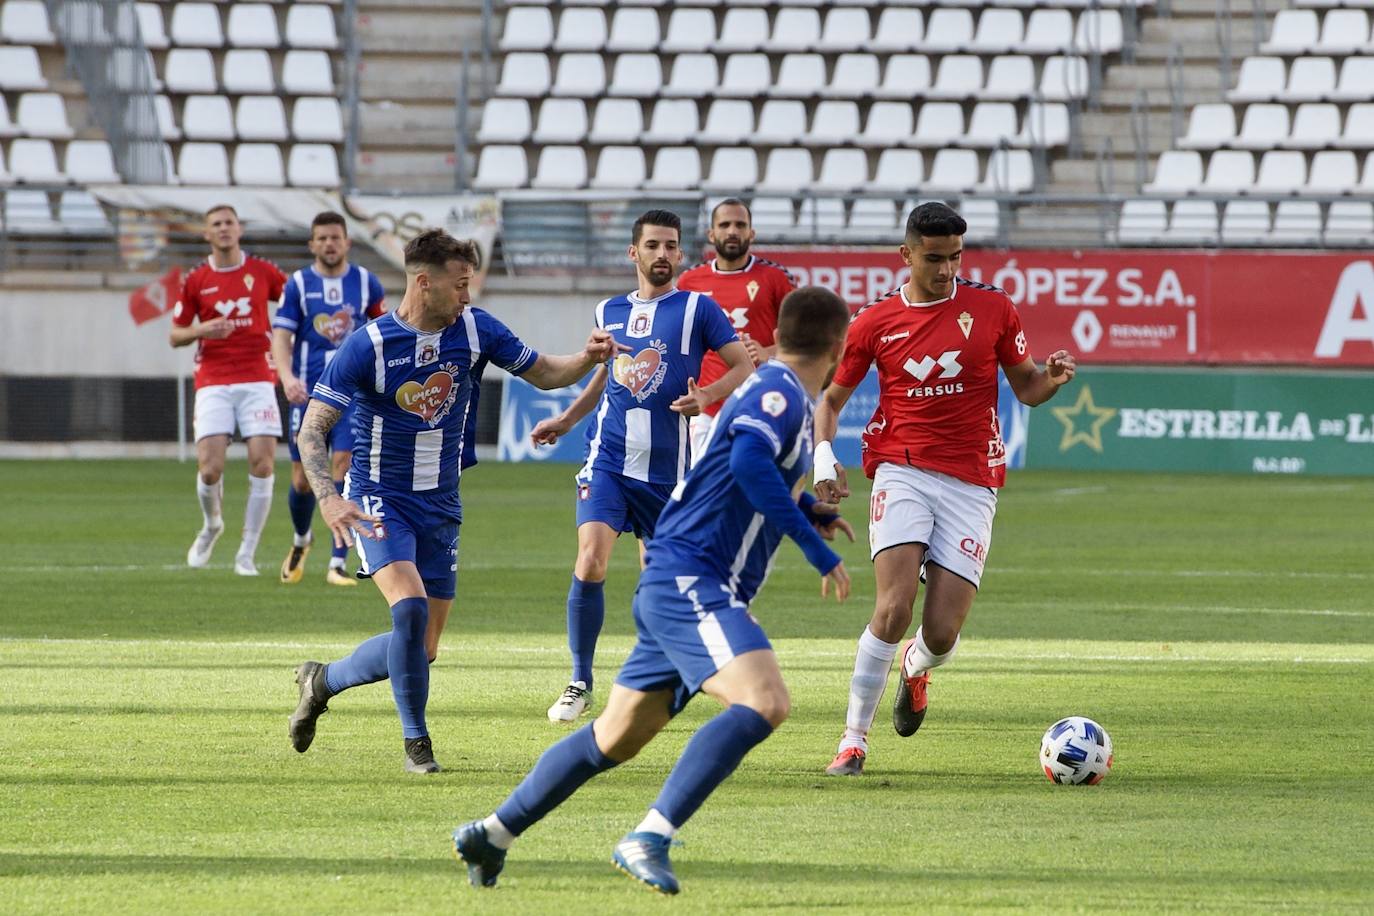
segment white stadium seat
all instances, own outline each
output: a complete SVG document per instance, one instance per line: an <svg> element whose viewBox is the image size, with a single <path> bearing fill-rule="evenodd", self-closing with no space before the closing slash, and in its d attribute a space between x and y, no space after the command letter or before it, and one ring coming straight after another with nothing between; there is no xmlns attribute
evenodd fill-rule
<svg viewBox="0 0 1374 916"><path fill-rule="evenodd" d="M810 151L803 149L774 149L769 154L762 181L758 185L759 189L768 193L791 193L803 190L812 184L815 178L813 158Z"/></svg>
<svg viewBox="0 0 1374 916"><path fill-rule="evenodd" d="M577 52L560 55L552 92L553 95L593 98L602 94L606 88L604 64L604 58L598 53Z"/></svg>
<svg viewBox="0 0 1374 916"><path fill-rule="evenodd" d="M903 54L894 54L888 60L884 72L882 84L872 93L876 98L899 99L910 99L924 94L930 86L930 67L929 60L925 55Z"/></svg>
<svg viewBox="0 0 1374 916"><path fill-rule="evenodd" d="M703 53L685 53L677 56L674 60L669 83L664 87L663 94L670 97L700 98L709 96L716 91L719 80L719 69L714 55Z"/></svg>
<svg viewBox="0 0 1374 916"><path fill-rule="evenodd" d="M529 138L532 128L532 122L529 104L526 99L494 98L484 104L482 111L481 124L476 138L479 145L486 145L496 143L522 143Z"/></svg>
<svg viewBox="0 0 1374 916"><path fill-rule="evenodd" d="M1284 139L1280 145L1292 149L1320 149L1335 142L1341 136L1341 120L1339 108L1335 104L1323 103L1306 103L1298 106L1293 121L1290 136Z"/></svg>
<svg viewBox="0 0 1374 916"><path fill-rule="evenodd" d="M485 190L495 190L524 187L528 181L528 171L525 151L522 146L494 144L483 147L479 155L477 168L473 183L474 188Z"/></svg>
<svg viewBox="0 0 1374 916"><path fill-rule="evenodd" d="M1143 189L1147 193L1181 194L1196 191L1203 181L1203 166L1201 157L1196 151L1182 151L1172 150L1161 153L1157 162L1153 181L1146 184Z"/></svg>
<svg viewBox="0 0 1374 916"><path fill-rule="evenodd" d="M89 192L82 190L66 190L61 195L58 208L58 219L65 231L85 233L96 232L109 232L112 228L103 207Z"/></svg>
<svg viewBox="0 0 1374 916"><path fill-rule="evenodd" d="M788 235L795 231L797 223L793 201L789 197L757 196L750 202L753 228L772 237Z"/></svg>
<svg viewBox="0 0 1374 916"><path fill-rule="evenodd" d="M1012 145L1028 147L1064 147L1069 143L1071 126L1068 106L1063 103L1050 103L1032 102L1028 107L1021 132Z"/></svg>
<svg viewBox="0 0 1374 916"><path fill-rule="evenodd" d="M31 46L0 46L0 89L9 90L44 90L48 88L48 84L42 73L39 59L36 49Z"/></svg>
<svg viewBox="0 0 1374 916"><path fill-rule="evenodd" d="M203 49L173 48L167 54L164 65L163 82L169 91L177 93L213 93L219 88L215 73L213 60L209 51Z"/></svg>
<svg viewBox="0 0 1374 916"><path fill-rule="evenodd" d="M229 9L226 33L229 45L234 47L249 48L275 48L281 44L275 11L269 3L234 3Z"/></svg>
<svg viewBox="0 0 1374 916"><path fill-rule="evenodd" d="M663 78L660 55L645 53L625 53L616 57L611 83L607 91L608 95L635 98L652 98L657 96L662 86Z"/></svg>
<svg viewBox="0 0 1374 916"><path fill-rule="evenodd" d="M179 140L182 135L174 116L170 100L167 96L159 95L154 97L154 110L157 117L161 137L165 140Z"/></svg>
<svg viewBox="0 0 1374 916"><path fill-rule="evenodd" d="M235 130L240 140L261 141L286 141L288 136L285 110L281 99L276 96L244 96L238 100L235 111Z"/></svg>
<svg viewBox="0 0 1374 916"><path fill-rule="evenodd" d="M685 99L662 99L655 102L648 129L643 138L644 142L656 145L676 146L696 138L700 132L700 118L695 100Z"/></svg>
<svg viewBox="0 0 1374 916"><path fill-rule="evenodd" d="M647 179L645 155L642 148L635 146L608 146L600 151L595 175L588 185L593 188L621 188L630 189L637 188Z"/></svg>
<svg viewBox="0 0 1374 916"><path fill-rule="evenodd" d="M1067 101L1084 98L1087 94L1089 83L1088 61L1082 57L1052 56L1046 59L1041 75L1040 92L1043 101Z"/></svg>
<svg viewBox="0 0 1374 916"><path fill-rule="evenodd" d="M820 94L826 88L826 70L823 57L819 54L787 54L782 60L776 82L768 91L773 96L809 98Z"/></svg>
<svg viewBox="0 0 1374 916"><path fill-rule="evenodd" d="M1302 190L1317 194L1346 194L1358 184L1358 163L1355 153L1347 150L1316 152L1311 161L1306 185Z"/></svg>
<svg viewBox="0 0 1374 916"><path fill-rule="evenodd" d="M714 15L708 8L674 8L669 19L665 36L659 50L663 52L676 54L708 51L714 44L716 36L716 24Z"/></svg>
<svg viewBox="0 0 1374 916"><path fill-rule="evenodd" d="M615 11L605 49L616 53L656 51L660 42L659 23L657 12L651 9L622 7ZM598 178L600 174L600 165L598 165ZM596 179L591 183L596 187Z"/></svg>
<svg viewBox="0 0 1374 916"><path fill-rule="evenodd" d="M1089 9L1080 14L1075 27L1074 36L1074 49L1080 53L1085 51L1106 54L1113 54L1122 50L1124 43L1123 23L1120 11L1115 9Z"/></svg>
<svg viewBox="0 0 1374 916"><path fill-rule="evenodd" d="M930 13L926 23L923 37L917 49L930 53L948 53L962 51L972 45L974 30L973 16L969 10L960 8L938 7Z"/></svg>
<svg viewBox="0 0 1374 916"><path fill-rule="evenodd" d="M1018 133L1017 113L1014 104L1003 102L978 102L975 107L969 121L966 134L960 142L966 146L981 148L994 148L1004 143L1012 144Z"/></svg>
<svg viewBox="0 0 1374 916"><path fill-rule="evenodd" d="M714 43L714 49L718 52L744 52L761 50L767 44L770 32L768 16L764 10L734 7L726 11L721 27L718 40Z"/></svg>
<svg viewBox="0 0 1374 916"><path fill-rule="evenodd" d="M1031 12L1026 25L1025 35L1017 50L1023 53L1045 55L1062 53L1071 49L1074 26L1073 16L1068 10L1039 7Z"/></svg>
<svg viewBox="0 0 1374 916"><path fill-rule="evenodd" d="M968 227L965 237L971 241L989 241L996 238L1000 229L1000 206L997 200L991 199L965 198L960 203L958 208Z"/></svg>
<svg viewBox="0 0 1374 916"><path fill-rule="evenodd" d="M922 12L918 9L906 9L890 5L883 7L873 33L872 41L866 46L865 50L880 52L904 52L916 50L922 43L925 32Z"/></svg>
<svg viewBox="0 0 1374 916"><path fill-rule="evenodd" d="M787 145L799 142L806 129L806 107L801 101L772 99L764 103L760 112L758 124L753 136L756 141L765 145Z"/></svg>
<svg viewBox="0 0 1374 916"><path fill-rule="evenodd" d="M1312 49L1314 53L1343 55L1363 50L1367 47L1370 31L1369 17L1364 10L1348 9L1336 9L1327 12L1322 20L1320 38Z"/></svg>
<svg viewBox="0 0 1374 916"><path fill-rule="evenodd" d="M1329 244L1368 244L1374 240L1374 204L1367 201L1337 201L1330 204L1326 219L1324 241Z"/></svg>
<svg viewBox="0 0 1374 916"><path fill-rule="evenodd" d="M938 151L935 155L924 187L935 190L960 192L974 189L979 184L979 168L978 155L974 150L945 148Z"/></svg>
<svg viewBox="0 0 1374 916"><path fill-rule="evenodd" d="M341 107L337 99L327 98L302 97L296 100L292 112L291 133L297 141L339 143L344 141L344 136Z"/></svg>
<svg viewBox="0 0 1374 916"><path fill-rule="evenodd" d="M565 9L560 17L557 34L553 46L554 50L561 52L580 51L599 51L605 46L607 39L607 25L604 12L600 9L591 8L587 9Z"/></svg>
<svg viewBox="0 0 1374 916"><path fill-rule="evenodd" d="M547 55L536 53L513 53L506 56L503 62L501 79L495 94L502 96L515 96L533 98L545 95L550 88L551 77Z"/></svg>
<svg viewBox="0 0 1374 916"><path fill-rule="evenodd" d="M1280 244L1317 244L1321 242L1323 228L1320 204L1314 201L1285 200L1278 203L1274 214L1273 225L1268 241Z"/></svg>
<svg viewBox="0 0 1374 916"><path fill-rule="evenodd" d="M1332 101L1345 101L1356 102L1369 100L1369 86L1374 84L1374 57L1349 57L1342 63L1336 88L1331 95Z"/></svg>
<svg viewBox="0 0 1374 916"><path fill-rule="evenodd" d="M822 33L816 46L818 50L834 53L858 50L867 46L871 37L871 21L868 9L852 8L832 8L827 15Z"/></svg>
<svg viewBox="0 0 1374 916"><path fill-rule="evenodd" d="M177 46L216 48L222 47L224 43L219 12L215 4L202 2L181 2L174 7L171 19L171 40Z"/></svg>
<svg viewBox="0 0 1374 916"><path fill-rule="evenodd" d="M736 53L727 58L718 94L731 97L752 98L765 93L772 87L771 68L767 56L760 53Z"/></svg>
<svg viewBox="0 0 1374 916"><path fill-rule="evenodd" d="M1328 57L1303 57L1295 60L1291 66L1287 83L1280 97L1285 101L1295 102L1308 101L1318 101L1332 96L1336 90L1337 73L1334 61Z"/></svg>
<svg viewBox="0 0 1374 916"><path fill-rule="evenodd" d="M182 144L178 157L177 175L181 183L195 185L211 185L222 186L230 183L229 162L224 146L220 143L202 142L187 142Z"/></svg>
<svg viewBox="0 0 1374 916"><path fill-rule="evenodd" d="M1261 154L1254 190L1262 194L1287 194L1296 193L1307 181L1307 160L1305 154L1298 151L1270 150Z"/></svg>
<svg viewBox="0 0 1374 916"><path fill-rule="evenodd" d="M80 184L119 184L121 179L115 167L112 151L109 143L102 140L74 140L67 144L64 160L64 170L71 181Z"/></svg>
<svg viewBox="0 0 1374 916"><path fill-rule="evenodd" d="M854 142L860 134L860 117L857 103L850 101L828 100L817 103L813 113L811 126L803 138L804 143L815 146L839 146Z"/></svg>
<svg viewBox="0 0 1374 916"><path fill-rule="evenodd" d="M1021 49L1024 24L1020 10L989 7L980 16L970 49L981 54L1002 54Z"/></svg>
<svg viewBox="0 0 1374 916"><path fill-rule="evenodd" d="M833 148L826 151L821 162L820 173L813 186L824 191L850 193L861 190L866 186L868 179L867 155L865 151L857 149Z"/></svg>
<svg viewBox="0 0 1374 916"><path fill-rule="evenodd" d="M1187 133L1178 142L1178 146L1185 149L1216 149L1230 144L1236 134L1236 119L1233 107L1227 103L1200 103L1192 107Z"/></svg>
<svg viewBox="0 0 1374 916"><path fill-rule="evenodd" d="M964 99L976 97L982 88L984 76L982 58L976 55L951 54L942 57L937 69L934 83L927 93L930 98L945 99Z"/></svg>
<svg viewBox="0 0 1374 916"><path fill-rule="evenodd" d="M7 228L12 231L37 234L49 234L61 232L61 223L53 219L50 200L47 191L11 189L5 194L4 207L4 220Z"/></svg>
<svg viewBox="0 0 1374 916"><path fill-rule="evenodd" d="M53 145L48 139L16 139L10 144L9 155L9 165L10 173L16 180L35 183L61 183L67 180L66 174L59 169Z"/></svg>
<svg viewBox="0 0 1374 916"><path fill-rule="evenodd" d="M290 184L299 187L313 187L336 188L341 184L340 179L337 152L332 145L320 144L295 144L290 150L287 167L287 177Z"/></svg>
<svg viewBox="0 0 1374 916"><path fill-rule="evenodd" d="M213 95L196 95L187 98L183 109L181 126L185 136L192 140L232 140L236 138L229 100L225 96Z"/></svg>
<svg viewBox="0 0 1374 916"><path fill-rule="evenodd" d="M1271 230L1269 205L1261 201L1232 200L1225 204L1221 225L1221 237L1223 242L1229 244L1256 244L1265 241Z"/></svg>
<svg viewBox="0 0 1374 916"><path fill-rule="evenodd" d="M153 50L159 50L166 49L170 43L166 33L161 4L150 2L136 2L136 16L143 43L146 48Z"/></svg>
<svg viewBox="0 0 1374 916"><path fill-rule="evenodd" d="M1030 57L1022 55L1004 55L993 58L988 71L986 84L978 94L979 99L990 100L1015 101L1029 96L1035 83L1035 74L1033 61Z"/></svg>
<svg viewBox="0 0 1374 916"><path fill-rule="evenodd" d="M541 104L538 118L532 138L536 144L580 144L586 136L588 125L586 105L581 99L563 98L546 98ZM539 171L544 169L541 156Z"/></svg>
<svg viewBox="0 0 1374 916"><path fill-rule="evenodd" d="M1208 200L1180 200L1173 205L1170 222L1166 237L1171 242L1203 243L1216 241L1218 233L1218 220L1216 203Z"/></svg>
<svg viewBox="0 0 1374 916"><path fill-rule="evenodd" d="M924 156L920 151L907 149L886 149L880 154L869 189L876 192L884 191L901 193L913 190L924 183Z"/></svg>
<svg viewBox="0 0 1374 916"><path fill-rule="evenodd" d="M888 101L875 101L870 107L867 120L862 133L856 136L854 142L860 145L881 148L901 145L911 140L914 134L914 118L911 104L906 102Z"/></svg>
<svg viewBox="0 0 1374 916"><path fill-rule="evenodd" d="M335 50L339 48L334 13L327 5L315 3L300 3L294 2L288 5L285 32L286 45L297 48Z"/></svg>
<svg viewBox="0 0 1374 916"><path fill-rule="evenodd" d="M311 95L335 95L331 62L326 52L317 50L289 50L284 56L282 65L281 82L282 89L288 94Z"/></svg>
<svg viewBox="0 0 1374 916"><path fill-rule="evenodd" d="M16 124L27 136L54 139L67 139L73 137L74 133L68 122L64 103L61 95L49 92L28 92L20 96L16 110Z"/></svg>
<svg viewBox="0 0 1374 916"><path fill-rule="evenodd" d="M1374 103L1365 102L1351 105L1347 111L1344 129L1334 144L1341 147L1363 149L1374 148Z"/></svg>
<svg viewBox="0 0 1374 916"><path fill-rule="evenodd" d="M917 118L914 134L909 143L919 147L941 147L957 144L965 131L963 107L958 102L927 102L921 106Z"/></svg>
<svg viewBox="0 0 1374 916"><path fill-rule="evenodd" d="M1154 243L1160 241L1165 235L1167 224L1167 213L1164 201L1156 199L1131 199L1123 202L1119 214L1116 237L1117 242L1125 244L1136 243Z"/></svg>
<svg viewBox="0 0 1374 916"><path fill-rule="evenodd" d="M274 143L239 143L234 152L232 169L234 182L240 185L267 187L280 187L285 185L285 175L280 147Z"/></svg>
<svg viewBox="0 0 1374 916"><path fill-rule="evenodd" d="M1253 187L1255 179L1255 157L1251 152L1238 150L1222 150L1213 153L1209 159L1201 190L1209 193L1226 194L1249 191Z"/></svg>
<svg viewBox="0 0 1374 916"><path fill-rule="evenodd" d="M43 0L5 0L0 10L0 39L9 44L20 45L52 45L58 42L51 29L46 6Z"/></svg>
<svg viewBox="0 0 1374 916"><path fill-rule="evenodd" d="M759 170L757 153L750 147L720 147L714 151L709 172L702 185L704 190L737 193L753 187L758 184Z"/></svg>
<svg viewBox="0 0 1374 916"><path fill-rule="evenodd" d="M1270 39L1262 44L1259 49L1261 54L1282 54L1293 55L1306 53L1318 43L1319 33L1319 22L1316 12L1309 10L1298 10L1282 9L1277 12L1273 24Z"/></svg>
<svg viewBox="0 0 1374 916"><path fill-rule="evenodd" d="M224 56L221 83L225 91L230 93L261 94L275 93L276 89L271 63L266 51L259 49L235 49L226 52Z"/></svg>
<svg viewBox="0 0 1374 916"><path fill-rule="evenodd" d="M743 142L753 134L755 125L752 101L729 99L717 99L711 103L700 138L703 142L715 145L733 145Z"/></svg>
<svg viewBox="0 0 1374 916"><path fill-rule="evenodd" d="M806 51L819 46L821 38L821 21L819 12L814 9L782 6L775 15L770 38L766 45L767 50L774 53Z"/></svg>
<svg viewBox="0 0 1374 916"><path fill-rule="evenodd" d="M897 212L892 201L888 199L860 198L853 201L848 226L854 235L871 236L885 236L897 230L896 219Z"/></svg>
<svg viewBox="0 0 1374 916"><path fill-rule="evenodd" d="M878 87L880 79L880 71L878 59L875 55L864 53L843 53L836 60L829 85L821 93L827 98L859 98L870 94Z"/></svg>
<svg viewBox="0 0 1374 916"><path fill-rule="evenodd" d="M577 189L585 186L588 178L585 150L580 146L546 146L541 150L535 175L530 182L531 188L554 189Z"/></svg>
<svg viewBox="0 0 1374 916"><path fill-rule="evenodd" d="M798 228L810 234L814 238L829 238L837 236L844 231L847 222L845 214L844 200L832 197L804 199L798 221Z"/></svg>
<svg viewBox="0 0 1374 916"><path fill-rule="evenodd" d="M1027 149L995 149L990 154L984 180L979 187L983 190L996 193L1032 191L1035 183L1034 170L1031 154Z"/></svg>
<svg viewBox="0 0 1374 916"><path fill-rule="evenodd" d="M653 168L649 180L644 183L645 189L672 190L693 188L700 185L702 176L700 154L696 147L663 147L655 154Z"/></svg>
<svg viewBox="0 0 1374 916"><path fill-rule="evenodd" d="M1277 57L1252 56L1244 59L1241 63L1236 87L1227 93L1227 98L1231 101L1271 101L1281 96L1285 90L1286 78L1286 68L1283 60Z"/></svg>
<svg viewBox="0 0 1374 916"><path fill-rule="evenodd" d="M605 98L597 104L588 135L588 142L599 145L635 144L644 132L643 111L638 100L619 98ZM602 167L598 160L598 175Z"/></svg>
<svg viewBox="0 0 1374 916"><path fill-rule="evenodd" d="M552 45L554 36L552 15L547 7L517 6L507 10L503 33L499 46L501 51L544 51Z"/></svg>
<svg viewBox="0 0 1374 916"><path fill-rule="evenodd" d="M1230 144L1236 148L1258 150L1272 149L1289 136L1289 111L1286 105L1278 104L1258 103L1247 106L1244 114L1239 135Z"/></svg>

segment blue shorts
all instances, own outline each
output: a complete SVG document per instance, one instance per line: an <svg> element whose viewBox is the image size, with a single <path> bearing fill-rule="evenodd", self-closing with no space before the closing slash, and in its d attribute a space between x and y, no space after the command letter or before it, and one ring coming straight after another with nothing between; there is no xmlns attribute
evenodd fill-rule
<svg viewBox="0 0 1374 916"><path fill-rule="evenodd" d="M599 469L593 469L589 478L579 474L577 480L576 525L580 526L588 522L602 522L618 532L633 532L639 538L645 540L652 538L657 521L672 493L673 485L648 483Z"/></svg>
<svg viewBox="0 0 1374 916"><path fill-rule="evenodd" d="M633 611L638 640L616 678L616 683L638 691L649 692L668 689L675 692L671 713L678 713L707 680L740 654L773 647L747 605L734 599L722 581L702 576L684 577L651 569L642 574L634 599Z"/></svg>
<svg viewBox="0 0 1374 916"><path fill-rule="evenodd" d="M456 593L456 575L458 559L459 523L451 510L428 507L413 498L375 493L351 494L347 496L369 514L380 517L381 536L372 540L354 532L354 542L361 561L360 574L371 575L393 562L408 561L416 565L429 598L452 599Z"/></svg>
<svg viewBox="0 0 1374 916"><path fill-rule="evenodd" d="M328 443L331 453L351 453L354 441L352 429L353 406L343 409L340 417L331 430ZM303 405L290 404L289 415L288 445L290 457L293 462L300 463L300 455L297 443L297 435L308 403Z"/></svg>

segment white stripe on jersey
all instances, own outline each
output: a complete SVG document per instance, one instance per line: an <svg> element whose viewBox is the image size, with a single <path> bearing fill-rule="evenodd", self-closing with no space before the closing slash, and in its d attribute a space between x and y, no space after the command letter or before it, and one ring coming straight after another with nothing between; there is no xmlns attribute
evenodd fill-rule
<svg viewBox="0 0 1374 916"><path fill-rule="evenodd" d="M604 311L606 306L609 302L611 298L607 298L598 303L594 310L595 318L595 327L604 329Z"/></svg>
<svg viewBox="0 0 1374 916"><path fill-rule="evenodd" d="M480 357L480 341L475 322L475 317L470 309L465 308L462 314L470 355L470 366L474 366Z"/></svg>
<svg viewBox="0 0 1374 916"><path fill-rule="evenodd" d="M361 319L365 321L369 320L367 313L373 303L370 299L368 278L369 274L366 268L358 265L358 275L360 287L358 300L360 304L361 315Z"/></svg>
<svg viewBox="0 0 1374 916"><path fill-rule="evenodd" d="M737 597L737 591L739 578L747 562L750 551L762 527L764 516L759 513L755 513L743 536L740 546L731 568L731 576L729 581L728 588L732 598Z"/></svg>
<svg viewBox="0 0 1374 916"><path fill-rule="evenodd" d="M412 480L412 491L423 491L435 489L438 484L444 436L444 429L438 428L419 432L415 435Z"/></svg>
<svg viewBox="0 0 1374 916"><path fill-rule="evenodd" d="M365 327L372 342L374 353L374 390L380 394L385 392L386 382L386 364L383 349L383 341L380 327L375 323L370 323Z"/></svg>
<svg viewBox="0 0 1374 916"><path fill-rule="evenodd" d="M680 351L683 356L690 355L692 340L692 335L700 292L690 292L684 314L680 347Z"/></svg>
<svg viewBox="0 0 1374 916"><path fill-rule="evenodd" d="M372 423L369 457L369 479L379 483L381 471L380 467L382 450L383 420L381 414L375 414Z"/></svg>
<svg viewBox="0 0 1374 916"><path fill-rule="evenodd" d="M649 410L642 408L633 408L626 411L624 418L625 424L625 455L622 473L626 477L647 482L649 474L652 445L652 416Z"/></svg>
<svg viewBox="0 0 1374 916"><path fill-rule="evenodd" d="M745 415L734 417L731 423L732 426L745 426L763 433L769 441L775 458L781 452L782 444L774 430L764 421ZM795 447L790 461L795 462L796 452ZM789 462L785 467L791 467ZM800 442L800 437L798 437L798 445Z"/></svg>
<svg viewBox="0 0 1374 916"><path fill-rule="evenodd" d="M600 450L605 417L610 405L609 397L603 394L600 408L596 415L594 432L589 444L587 459L582 469L577 476L589 480Z"/></svg>
<svg viewBox="0 0 1374 916"><path fill-rule="evenodd" d="M795 465L801 454L803 440L807 438L805 434L805 426L796 433L793 449L783 461L781 466L785 470L789 470Z"/></svg>
<svg viewBox="0 0 1374 916"><path fill-rule="evenodd" d="M684 415L680 415L678 436L679 444L676 474L676 479L679 483L684 479L687 463L687 457L688 443L690 439L690 428L688 418Z"/></svg>
<svg viewBox="0 0 1374 916"><path fill-rule="evenodd" d="M304 382L305 369L310 364L308 363L309 345L308 340L304 340L304 334L300 342L300 349L299 364L301 381ZM307 396L309 395L309 391L307 391Z"/></svg>

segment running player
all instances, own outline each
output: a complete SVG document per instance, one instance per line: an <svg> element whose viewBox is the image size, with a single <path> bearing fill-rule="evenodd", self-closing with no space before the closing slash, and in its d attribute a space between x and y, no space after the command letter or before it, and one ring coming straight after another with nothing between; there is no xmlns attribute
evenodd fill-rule
<svg viewBox="0 0 1374 916"><path fill-rule="evenodd" d="M272 348L285 396L290 403L288 441L292 464L288 503L294 531L292 545L279 572L283 584L300 583L313 538L311 527L316 501L303 472L296 438L311 390L345 338L368 321L384 313L384 289L376 275L346 260L351 244L343 215L325 210L312 220L309 247L314 257L313 264L296 271L287 282L282 301L273 322ZM332 474L337 490L341 493L353 446L350 410L345 412L331 432ZM347 546L334 544L325 582L339 586L357 586L357 581L346 573Z"/></svg>
<svg viewBox="0 0 1374 916"><path fill-rule="evenodd" d="M673 281L682 258L679 216L666 210L649 210L635 222L628 257L637 264L638 290L603 301L595 309L596 326L610 332L628 352L599 368L584 390L562 415L538 423L530 435L535 444L552 444L595 408L596 418L589 428L587 461L576 477L578 552L567 602L568 641L572 659L571 680L546 713L554 723L573 722L586 711L592 701L594 652L605 617L604 580L614 545L620 533L631 531L643 542L653 537L655 522L688 464L688 419L731 392L752 372L753 364L720 307L706 295L677 289ZM710 385L696 385L706 351L717 350L729 370Z"/></svg>
<svg viewBox="0 0 1374 916"><path fill-rule="evenodd" d="M698 291L718 302L745 345L755 366L764 362L775 353L774 340L779 306L783 298L796 286L792 277L782 266L751 254L750 248L755 239L749 207L739 198L726 198L715 205L711 212L708 238L717 252L716 257L682 273L678 280L679 289ZM689 421L692 461L699 456L712 421L724 402L716 400ZM717 353L711 351L703 359L698 384L705 387L724 375L728 367Z"/></svg>
<svg viewBox="0 0 1374 916"><path fill-rule="evenodd" d="M362 571L373 579L390 607L392 629L364 642L348 657L327 665L309 660L297 668L298 705L289 722L289 735L297 752L309 748L328 701L345 689L389 678L402 725L407 772L438 772L425 718L430 670L455 593L459 526L462 518L458 479L469 458L465 453L474 390L488 361L546 390L571 384L614 353L616 344L608 333L595 329L582 353L562 357L536 354L486 311L470 307L469 283L481 259L476 245L435 229L416 236L405 248L406 290L400 306L345 340L315 386L298 437L303 468L336 543L351 543L356 530ZM355 444L343 496L334 489L327 444L332 428L352 406Z"/></svg>
<svg viewBox="0 0 1374 916"><path fill-rule="evenodd" d="M246 255L239 246L244 231L233 206L219 203L206 211L204 236L212 250L205 263L186 274L174 312L170 341L174 348L196 343L194 427L198 463L197 492L204 522L186 556L189 567L204 568L224 528L222 513L224 463L230 440L236 428L248 447L249 487L241 542L235 557L234 571L241 576L256 576L255 552L272 505L276 443L283 430L275 392L276 375L271 360L268 304L280 300L286 278L272 262Z"/></svg>
<svg viewBox="0 0 1374 916"><path fill-rule="evenodd" d="M466 863L473 886L494 886L512 842L594 776L635 756L699 690L726 706L691 738L642 823L615 845L614 865L662 894L676 894L680 887L667 854L673 836L752 749L788 717L790 699L769 640L749 610L784 534L792 538L822 577L821 595L832 585L839 600L845 600L851 583L842 562L821 540L839 530L853 537L847 523L806 493L796 500L811 457L813 401L841 356L850 311L834 292L811 286L788 295L780 314L777 357L764 365L728 400L717 419L701 459L673 495L658 524L634 601L637 642L618 676L603 713L591 723L548 749L512 794L490 816L455 829L454 850Z"/></svg>
<svg viewBox="0 0 1374 916"><path fill-rule="evenodd" d="M989 549L998 488L1004 484L1006 455L997 418L998 365L1020 401L1033 407L1046 401L1075 376L1075 359L1063 349L1051 354L1043 369L1035 366L1015 306L1001 289L957 277L967 223L950 207L935 201L917 206L909 216L900 255L911 271L910 282L862 309L853 320L846 353L816 412L816 493L829 502L849 494L843 469L835 460L832 445L839 413L872 364L878 365L880 402L863 435L863 471L873 479L869 532L876 585L876 609L858 644L844 734L828 775L861 775L868 750L867 736L897 649L910 624L921 578L927 583L921 625L902 648L900 685L892 714L897 734L908 737L920 727L927 707L928 671L950 661L977 591Z"/></svg>

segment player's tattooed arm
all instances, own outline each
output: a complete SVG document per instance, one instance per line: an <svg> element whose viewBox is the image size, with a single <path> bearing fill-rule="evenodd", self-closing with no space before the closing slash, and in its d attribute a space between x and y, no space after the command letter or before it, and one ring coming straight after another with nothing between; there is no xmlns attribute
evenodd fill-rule
<svg viewBox="0 0 1374 916"><path fill-rule="evenodd" d="M338 498L333 481L327 443L330 432L341 416L341 411L318 400L312 400L305 413L296 439L301 457L301 463L308 482L318 501L322 503L328 498Z"/></svg>

